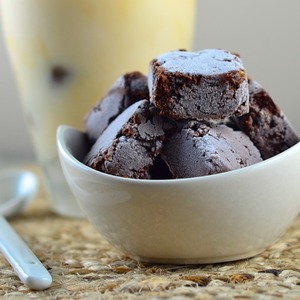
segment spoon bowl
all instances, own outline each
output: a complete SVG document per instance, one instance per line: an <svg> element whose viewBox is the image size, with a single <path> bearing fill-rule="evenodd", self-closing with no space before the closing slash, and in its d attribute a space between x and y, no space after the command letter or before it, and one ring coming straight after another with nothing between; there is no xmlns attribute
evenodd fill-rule
<svg viewBox="0 0 300 300"><path fill-rule="evenodd" d="M35 175L31 172L17 169L8 169L0 172L0 215L7 217L15 216L22 212L29 204L33 198L37 191L38 187L38 181Z"/></svg>
<svg viewBox="0 0 300 300"><path fill-rule="evenodd" d="M300 190L299 186L300 166L300 143L274 157L251 166L224 173L200 177L164 180L145 180L124 178L103 173L90 168L81 162L88 150L85 134L73 128L63 125L58 128L57 137L57 144L63 170L70 187L80 206L91 222L108 241L129 256L137 260L158 263L213 263L230 261L250 257L262 252L286 232L300 211Z"/></svg>

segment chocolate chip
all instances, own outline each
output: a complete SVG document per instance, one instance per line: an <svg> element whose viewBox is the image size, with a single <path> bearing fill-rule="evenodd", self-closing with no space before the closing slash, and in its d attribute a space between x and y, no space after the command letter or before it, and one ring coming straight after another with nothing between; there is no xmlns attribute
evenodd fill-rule
<svg viewBox="0 0 300 300"><path fill-rule="evenodd" d="M62 84L66 79L66 78L70 76L70 72L65 68L57 65L58 66L54 66L51 71L51 80L56 84Z"/></svg>

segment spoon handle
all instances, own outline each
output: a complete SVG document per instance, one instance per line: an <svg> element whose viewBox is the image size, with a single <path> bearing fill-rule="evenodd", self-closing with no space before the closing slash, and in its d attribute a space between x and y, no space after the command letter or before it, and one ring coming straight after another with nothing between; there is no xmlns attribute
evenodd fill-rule
<svg viewBox="0 0 300 300"><path fill-rule="evenodd" d="M16 272L21 280L29 289L36 290L40 290L47 289L51 285L52 281L51 276L39 260L26 244L2 216L0 216L0 250Z"/></svg>

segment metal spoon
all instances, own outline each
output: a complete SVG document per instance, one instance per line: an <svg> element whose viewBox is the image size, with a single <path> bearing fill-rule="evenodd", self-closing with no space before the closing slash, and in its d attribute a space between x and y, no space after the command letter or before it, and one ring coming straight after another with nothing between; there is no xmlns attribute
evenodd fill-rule
<svg viewBox="0 0 300 300"><path fill-rule="evenodd" d="M48 288L52 282L51 276L39 260L26 244L3 217L10 217L18 214L27 206L37 191L38 186L38 182L36 177L33 173L26 171L14 169L0 171L0 250L16 272L21 280L29 289L36 290L42 290Z"/></svg>

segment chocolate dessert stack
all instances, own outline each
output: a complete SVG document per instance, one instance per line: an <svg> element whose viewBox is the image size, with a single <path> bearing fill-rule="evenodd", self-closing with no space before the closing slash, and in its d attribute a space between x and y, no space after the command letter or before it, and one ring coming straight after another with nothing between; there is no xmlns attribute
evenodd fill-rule
<svg viewBox="0 0 300 300"><path fill-rule="evenodd" d="M84 162L89 166L102 172L123 177L143 179L162 179L185 178L209 175L224 172L251 165L273 156L289 148L298 142L299 138L284 114L268 94L258 83L249 79L239 55L222 50L210 49L197 52L190 52L182 50L165 53L150 61L148 77L138 72L127 73L116 81L107 93L85 117L85 131L93 145Z"/></svg>

